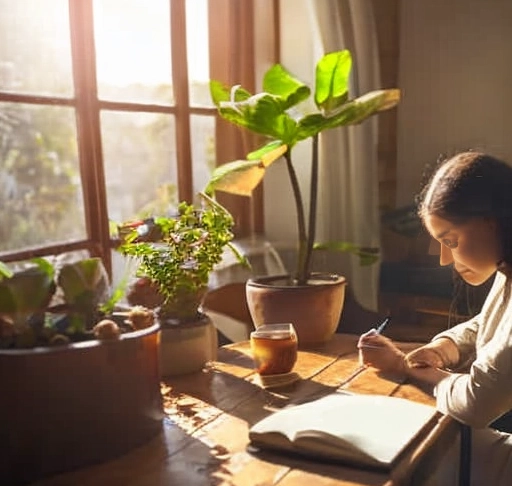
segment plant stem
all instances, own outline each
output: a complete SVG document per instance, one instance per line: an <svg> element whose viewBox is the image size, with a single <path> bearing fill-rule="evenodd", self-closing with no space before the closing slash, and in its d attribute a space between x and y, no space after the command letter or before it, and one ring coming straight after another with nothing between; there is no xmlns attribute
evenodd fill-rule
<svg viewBox="0 0 512 486"><path fill-rule="evenodd" d="M203 192L199 192L199 196L205 200L209 205L229 216L231 216L231 215L224 206L223 206L214 199L209 196L205 193Z"/></svg>
<svg viewBox="0 0 512 486"><path fill-rule="evenodd" d="M297 275L294 276L298 284L304 283L306 279L304 273L304 263L306 255L307 243L307 239L304 210L301 192L296 173L293 166L291 158L291 152L289 148L284 155L286 162L294 196L296 205L298 226L299 246L297 260Z"/></svg>
<svg viewBox="0 0 512 486"><path fill-rule="evenodd" d="M305 252L305 257L303 263L303 267L300 271L300 274L306 284L309 277L309 270L316 233L316 218L318 189L318 175L319 169L318 144L319 134L314 134L312 141L312 162L311 173L310 196L309 216L307 240Z"/></svg>

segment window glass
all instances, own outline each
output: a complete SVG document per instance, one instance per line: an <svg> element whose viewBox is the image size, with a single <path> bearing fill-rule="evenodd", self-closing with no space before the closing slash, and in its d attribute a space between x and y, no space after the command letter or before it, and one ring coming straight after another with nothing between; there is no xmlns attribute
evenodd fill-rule
<svg viewBox="0 0 512 486"><path fill-rule="evenodd" d="M207 116L191 115L191 122L192 153L193 167L193 181L194 193L204 190L210 178L212 172L215 166L215 118L212 116Z"/></svg>
<svg viewBox="0 0 512 486"><path fill-rule="evenodd" d="M72 96L73 92L70 43L68 0L0 0L0 90L47 95Z"/></svg>
<svg viewBox="0 0 512 486"><path fill-rule="evenodd" d="M172 77L170 39L170 21L169 0L94 0L94 23L98 86L99 97L104 100L167 104L174 104L171 82Z"/></svg>
<svg viewBox="0 0 512 486"><path fill-rule="evenodd" d="M0 250L4 261L12 261L27 250L36 255L87 248L107 258L112 243L105 240L109 224L167 212L179 202L178 183L184 199L205 189L215 162L216 111L209 94L209 25L223 25L228 17L234 22L244 9L207 9L217 3L204 0L0 0ZM78 46L88 46L93 40L95 58L72 61L72 33ZM179 55L172 59L171 43L177 41ZM184 94L188 88L189 100L183 95L175 107L175 93ZM173 86L173 66L177 75L179 86ZM75 78L81 82L79 91L74 86ZM224 35L214 41L224 44ZM220 65L224 71L224 56ZM182 85L188 78L189 86Z"/></svg>
<svg viewBox="0 0 512 486"><path fill-rule="evenodd" d="M189 88L189 96L191 105L200 106L213 106L209 91L209 63L208 40L208 0L187 0L186 7L186 16L188 60Z"/></svg>
<svg viewBox="0 0 512 486"><path fill-rule="evenodd" d="M117 223L152 214L162 213L166 211L174 204L177 192L177 170L174 116L162 114L118 112L106 111L101 114L104 162L109 218Z"/></svg>
<svg viewBox="0 0 512 486"><path fill-rule="evenodd" d="M13 250L43 244L49 244L85 238L84 210L76 142L76 126L73 108L7 103L0 103L0 222L0 251Z"/></svg>

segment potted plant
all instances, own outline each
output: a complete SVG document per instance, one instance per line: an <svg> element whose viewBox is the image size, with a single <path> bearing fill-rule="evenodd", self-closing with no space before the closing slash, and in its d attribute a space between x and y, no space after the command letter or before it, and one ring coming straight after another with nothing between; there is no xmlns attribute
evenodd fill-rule
<svg viewBox="0 0 512 486"><path fill-rule="evenodd" d="M118 249L121 254L135 258L137 262L136 280L127 293L127 299L130 304L154 308L161 326L161 338L160 353L161 371L164 376L183 374L200 370L206 362L216 358L217 346L217 331L211 320L201 309L201 304L208 287L210 274L216 265L221 262L225 250L229 249L243 265L249 264L231 242L234 236L232 230L234 223L233 218L225 208L205 194L200 193L201 208L185 202L180 202L176 215L169 217L154 217L136 225L122 237L123 241Z"/></svg>
<svg viewBox="0 0 512 486"><path fill-rule="evenodd" d="M127 313L132 324L116 323L110 318L115 298L109 295L110 288L106 272L100 258L85 258L56 267L49 260L41 258L11 266L0 263L0 373L2 431L0 435L0 484L24 484L48 475L107 460L140 445L160 432L163 417L158 360L159 325L148 318L142 325L140 308ZM151 317L146 308L145 317Z"/></svg>
<svg viewBox="0 0 512 486"><path fill-rule="evenodd" d="M399 100L399 90L391 89L373 91L351 100L348 91L352 60L348 49L326 54L317 62L314 95L315 111L311 112L304 108L312 92L311 88L296 78L280 64L275 64L264 74L261 93L252 94L240 86L228 87L217 81L210 81L211 96L221 117L264 138L264 145L247 155L247 159L226 163L216 168L205 192L212 194L217 190L250 197L253 190L263 179L267 169L272 163L285 160L296 206L298 234L296 267L291 275L278 278L250 279L247 284L248 303L255 326L266 323L294 319L300 343L306 345L328 340L335 331L341 313L344 295L344 279L329 275L326 282L321 283L321 276L312 272L312 253L314 249L348 251L357 254L363 264L373 263L378 257L378 250L360 248L355 244L344 242L319 242L315 240L319 160L318 141L321 133L332 128L360 123L372 115L395 106ZM311 173L309 187L309 213L307 219L302 195L292 158L293 149L298 143L308 139L312 139ZM285 294L285 303L278 302L274 294L277 289ZM317 294L313 302L304 300L311 291ZM321 321L321 308L329 314L327 321ZM291 315L292 308L299 309L295 318ZM297 308L299 303L305 303L304 307Z"/></svg>

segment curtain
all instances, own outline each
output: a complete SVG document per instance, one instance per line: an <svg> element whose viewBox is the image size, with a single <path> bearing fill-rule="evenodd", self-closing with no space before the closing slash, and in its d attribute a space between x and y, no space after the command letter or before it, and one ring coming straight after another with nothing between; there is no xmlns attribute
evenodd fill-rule
<svg viewBox="0 0 512 486"><path fill-rule="evenodd" d="M380 247L380 242L377 149L377 115L356 126L338 128L324 132L320 138L320 178L319 185L317 241L347 241L370 247ZM315 62L325 53L342 49L349 49L352 55L353 63L349 95L353 98L372 90L381 88L380 83L377 40L371 0L308 0L313 34ZM343 253L336 253L322 257L321 266L346 276L348 284L359 304L370 310L378 310L379 265L361 266L357 257Z"/></svg>

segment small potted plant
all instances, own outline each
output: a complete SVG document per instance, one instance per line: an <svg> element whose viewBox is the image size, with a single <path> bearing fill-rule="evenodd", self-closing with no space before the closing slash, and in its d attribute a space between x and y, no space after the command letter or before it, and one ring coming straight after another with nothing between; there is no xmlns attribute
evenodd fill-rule
<svg viewBox="0 0 512 486"><path fill-rule="evenodd" d="M179 203L176 216L149 218L126 231L132 225L126 224L121 227L122 243L117 250L122 254L137 259L136 279L127 292L127 299L130 304L154 308L161 327L161 340L160 353L161 371L164 376L188 373L201 369L207 361L215 359L217 347L217 331L210 319L201 309L201 304L208 287L210 275L216 265L221 262L225 249L232 251L239 262L247 266L249 264L232 243L234 221L229 212L217 202L205 194L200 193L201 208L185 202Z"/></svg>
<svg viewBox="0 0 512 486"><path fill-rule="evenodd" d="M301 345L321 343L327 341L335 331L342 310L345 280L342 276L314 274L312 256L313 249L347 251L358 255L362 264L374 263L378 257L378 249L362 248L352 243L335 241L319 242L315 239L317 208L319 159L319 138L322 132L337 127L358 124L375 114L393 107L399 102L400 92L396 89L386 89L369 92L355 99L349 99L349 81L352 64L351 53L346 50L325 54L317 63L314 91L307 85L296 78L280 64L272 65L264 75L262 82L263 92L252 94L239 85L228 87L215 80L210 81L211 96L220 116L234 124L258 135L265 143L247 155L246 159L226 163L216 168L205 191L209 194L221 191L250 197L253 190L263 179L270 165L281 161L286 164L296 207L298 233L296 266L290 275L265 277L261 279L250 279L247 286L248 303L255 326L264 323L293 321ZM309 214L306 215L303 195L292 157L294 146L307 139L312 141L311 173L309 181ZM307 102L313 93L316 109L312 110ZM338 163L338 157L333 157L328 163Z"/></svg>

